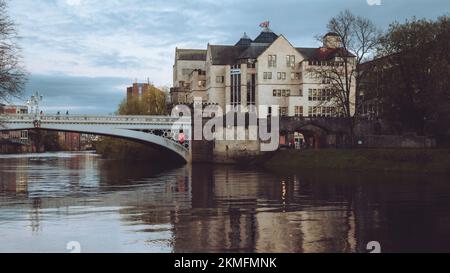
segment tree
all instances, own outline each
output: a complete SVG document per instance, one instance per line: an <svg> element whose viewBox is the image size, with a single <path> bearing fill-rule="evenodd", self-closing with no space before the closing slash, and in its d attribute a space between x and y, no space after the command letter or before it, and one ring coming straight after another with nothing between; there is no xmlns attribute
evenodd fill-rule
<svg viewBox="0 0 450 273"><path fill-rule="evenodd" d="M20 49L17 43L18 37L14 23L7 14L7 4L5 0L0 0L0 100L5 100L12 96L17 96L22 93L26 79L26 74L25 70L21 64L21 60Z"/></svg>
<svg viewBox="0 0 450 273"><path fill-rule="evenodd" d="M106 158L118 159L135 160L158 159L160 162L160 153L148 145L120 139L107 137L102 137L100 141L96 143L96 151ZM121 102L118 109L117 114L122 115L166 115L166 94L159 89L151 85L148 90L139 97L131 97Z"/></svg>
<svg viewBox="0 0 450 273"><path fill-rule="evenodd" d="M427 126L432 126L431 132L436 135L448 133L450 120L450 17L443 16L434 21L414 18L402 24L396 22L390 25L388 32L382 37L379 52L383 58L377 63L383 72L384 79L375 87L383 90L383 118L394 123L403 130L423 134L427 133Z"/></svg>
<svg viewBox="0 0 450 273"><path fill-rule="evenodd" d="M324 58L331 57L322 60L320 65L310 66L307 71L311 78L326 85L328 90L327 99L318 104L332 104L335 109L337 115L338 115L348 120L349 132L353 142L354 128L359 105L359 85L366 73L358 71L358 66L373 56L380 40L381 33L371 21L365 18L353 15L350 11L345 10L330 20L327 26L328 31L339 39L340 46L336 48L321 48Z"/></svg>
<svg viewBox="0 0 450 273"><path fill-rule="evenodd" d="M59 144L58 132L39 130L31 130L30 133L30 137L34 143L38 152L41 151L59 151L64 148Z"/></svg>
<svg viewBox="0 0 450 273"><path fill-rule="evenodd" d="M143 93L141 97L133 97L123 100L119 107L117 113L120 115L162 115L166 114L166 94L159 89L151 85L148 90L148 91Z"/></svg>

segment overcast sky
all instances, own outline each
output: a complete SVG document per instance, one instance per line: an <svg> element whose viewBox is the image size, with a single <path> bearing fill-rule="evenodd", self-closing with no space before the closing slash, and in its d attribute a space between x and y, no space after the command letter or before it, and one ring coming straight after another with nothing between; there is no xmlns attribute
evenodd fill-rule
<svg viewBox="0 0 450 273"><path fill-rule="evenodd" d="M175 48L206 48L207 43L216 44L234 44L245 30L253 39L260 33L259 23L267 20L271 21L271 29L278 34L282 34L296 46L317 46L314 36L325 32L328 19L346 8L358 15L368 17L383 30L394 20L402 22L413 16L433 19L450 11L449 0L279 0L275 1L255 0L180 0L176 1L166 0L11 0L9 4L9 13L18 26L25 64L30 75L27 87L27 95L36 89L45 95L43 104L48 112L69 110L73 113L105 114L113 113L125 95L125 88L135 80L146 81L148 77L156 86L170 86L172 82L172 68Z"/></svg>

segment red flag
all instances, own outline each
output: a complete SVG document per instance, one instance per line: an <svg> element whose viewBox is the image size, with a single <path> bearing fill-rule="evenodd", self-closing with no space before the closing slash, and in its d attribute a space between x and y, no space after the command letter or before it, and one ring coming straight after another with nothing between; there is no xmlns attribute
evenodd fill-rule
<svg viewBox="0 0 450 273"><path fill-rule="evenodd" d="M268 28L270 24L270 22L268 21L266 21L260 24L261 29L262 28Z"/></svg>

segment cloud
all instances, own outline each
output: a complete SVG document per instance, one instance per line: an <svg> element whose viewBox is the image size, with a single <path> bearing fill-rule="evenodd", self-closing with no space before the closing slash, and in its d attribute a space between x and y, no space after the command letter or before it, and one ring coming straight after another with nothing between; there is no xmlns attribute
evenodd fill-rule
<svg viewBox="0 0 450 273"><path fill-rule="evenodd" d="M29 79L23 99L14 102L18 104L23 104L32 93L36 91L43 95L42 108L46 113L55 113L58 111L64 112L68 110L74 114L107 114L114 113L117 109L120 102L125 98L126 92L126 87L133 81L128 78L102 77L79 77L60 75L32 75Z"/></svg>
<svg viewBox="0 0 450 273"><path fill-rule="evenodd" d="M72 6L77 6L81 4L81 0L66 0L67 5Z"/></svg>
<svg viewBox="0 0 450 273"><path fill-rule="evenodd" d="M285 36L296 46L317 46L314 36L325 32L328 20L342 10L349 9L356 14L370 18L380 27L385 28L394 20L402 21L412 16L434 18L449 11L447 0L383 0L381 5L368 5L367 0L348 0L344 1L324 0L285 0L281 1L239 0L216 1L212 0L72 0L22 0L10 2L10 14L17 24L26 67L31 74L38 77L58 75L66 76L67 83L60 83L61 92L72 92L65 95L76 97L80 91L68 84L79 84L77 80L84 79L90 84L94 83L88 79L130 79L127 84L131 84L133 78L143 81L148 78L157 85L172 85L172 69L175 47L206 48L207 44L234 44L240 37L244 31L254 38L260 33L259 23L270 19L272 30ZM116 109L112 102L111 109L105 111L111 112ZM96 92L99 101L103 98L102 94ZM50 85L62 79L57 76ZM52 86L42 87L51 90ZM74 77L75 81L70 81L70 77ZM121 100L115 99L114 103Z"/></svg>

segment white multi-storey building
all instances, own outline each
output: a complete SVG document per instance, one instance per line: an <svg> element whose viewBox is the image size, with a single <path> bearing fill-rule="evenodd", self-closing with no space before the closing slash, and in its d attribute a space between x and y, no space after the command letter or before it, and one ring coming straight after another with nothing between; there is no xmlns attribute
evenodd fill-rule
<svg viewBox="0 0 450 273"><path fill-rule="evenodd" d="M323 37L323 46L318 48L311 48L295 47L282 35L278 35L266 28L253 40L245 34L235 45L208 45L206 50L177 49L174 70L174 87L172 91L172 98L180 88L184 87L185 103L192 103L194 97L201 97L204 103L217 104L225 110L227 105L238 106L245 110L251 105L257 106L260 116L272 115L277 108L281 116L323 116L328 117L336 115L338 111L331 98L331 91L329 82L313 77L309 71L315 67L339 66L343 64L342 56L353 56L341 48L340 40L337 34L329 33ZM350 98L354 101L355 88L352 86Z"/></svg>

